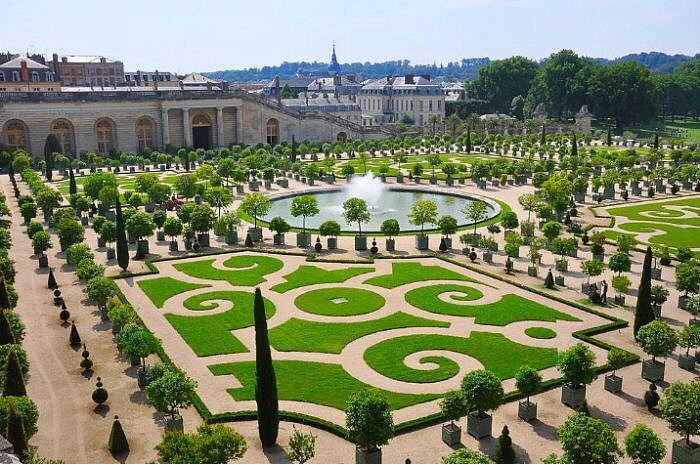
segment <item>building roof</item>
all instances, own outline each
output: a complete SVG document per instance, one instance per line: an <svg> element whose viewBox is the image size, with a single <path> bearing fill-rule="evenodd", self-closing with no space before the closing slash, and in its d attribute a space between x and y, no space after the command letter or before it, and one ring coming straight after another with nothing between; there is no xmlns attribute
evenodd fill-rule
<svg viewBox="0 0 700 464"><path fill-rule="evenodd" d="M318 78L317 77L305 76L299 76L289 79L280 79L279 81L280 89L284 88L285 84L292 88L297 88L306 87ZM265 88L273 88L275 85L275 79L271 79L265 86Z"/></svg>
<svg viewBox="0 0 700 464"><path fill-rule="evenodd" d="M23 61L27 63L27 68L32 69L42 69L49 70L48 66L44 65L24 56L21 55L5 63L0 65L0 68L21 68L21 64Z"/></svg>
<svg viewBox="0 0 700 464"><path fill-rule="evenodd" d="M317 91L328 91L333 92L336 87L335 81L336 77L321 77L316 79L315 79L308 85L308 89L310 92ZM340 78L340 82L339 86L356 87L360 87L359 83L347 76L337 76Z"/></svg>
<svg viewBox="0 0 700 464"><path fill-rule="evenodd" d="M61 57L61 60L66 59L68 63L78 64L81 63L85 64L94 63L101 63L103 58L105 61L105 63L116 63L117 61L112 60L102 56L90 55L65 55Z"/></svg>
<svg viewBox="0 0 700 464"><path fill-rule="evenodd" d="M363 89L381 89L387 87L391 87L414 88L418 86L439 86L436 84L431 82L428 78L421 76L389 76L363 82Z"/></svg>
<svg viewBox="0 0 700 464"><path fill-rule="evenodd" d="M494 118L496 118L504 120L512 120L517 119L509 115L502 113L488 113L480 116L481 121L482 120L486 120Z"/></svg>
<svg viewBox="0 0 700 464"><path fill-rule="evenodd" d="M290 107L299 111L323 111L328 112L351 111L360 111L359 105L349 97L345 96L337 96L322 93L320 94L310 92L306 94L301 94L298 98L280 100L284 106ZM308 94L308 100L306 97Z"/></svg>
<svg viewBox="0 0 700 464"><path fill-rule="evenodd" d="M181 82L186 85L206 85L207 83L218 84L222 81L211 79L206 77L201 74L193 72L185 76L181 80Z"/></svg>

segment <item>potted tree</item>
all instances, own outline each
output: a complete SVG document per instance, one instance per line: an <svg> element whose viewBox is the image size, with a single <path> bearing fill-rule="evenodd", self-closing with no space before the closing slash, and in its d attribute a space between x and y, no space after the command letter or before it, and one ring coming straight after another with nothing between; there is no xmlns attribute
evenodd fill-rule
<svg viewBox="0 0 700 464"><path fill-rule="evenodd" d="M442 239L448 249L452 248L452 238L449 236L453 234L457 231L458 225L457 220L453 217L449 215L444 215L438 220L437 224L440 230L443 235Z"/></svg>
<svg viewBox="0 0 700 464"><path fill-rule="evenodd" d="M176 239L183 231L183 226L182 222L179 218L175 217L170 217L166 219L163 225L163 228L165 235L171 238L169 249L171 251L178 251L178 244Z"/></svg>
<svg viewBox="0 0 700 464"><path fill-rule="evenodd" d="M61 194L56 190L46 187L48 188L42 188L36 195L36 204L42 211L44 216L45 222L49 222L55 208L57 208L61 205L62 198Z"/></svg>
<svg viewBox="0 0 700 464"><path fill-rule="evenodd" d="M478 223L485 219L487 212L487 206L485 202L476 200L473 200L461 211L464 215L474 226L474 231L472 235L472 246L477 246L478 244L479 237L476 232ZM492 229L488 229L493 234ZM515 219L517 223L517 215Z"/></svg>
<svg viewBox="0 0 700 464"><path fill-rule="evenodd" d="M628 290L631 284L630 279L626 276L623 275L613 276L611 283L612 287L616 292L614 299L616 305L623 306L625 305L625 294Z"/></svg>
<svg viewBox="0 0 700 464"><path fill-rule="evenodd" d="M165 202L167 201L171 193L171 189L169 185L162 183L156 183L150 187L147 192L148 199L149 201L145 204L145 208L146 212L153 212L155 209L155 205L158 204L163 207Z"/></svg>
<svg viewBox="0 0 700 464"><path fill-rule="evenodd" d="M669 290L661 285L653 285L650 290L650 295L652 307L656 318L660 318L661 316L662 305L667 301L669 294Z"/></svg>
<svg viewBox="0 0 700 464"><path fill-rule="evenodd" d="M225 243L229 245L235 245L238 241L237 228L240 223L240 218L236 215L232 213L228 213L221 216L214 221L214 231L217 236L223 236L225 239Z"/></svg>
<svg viewBox="0 0 700 464"><path fill-rule="evenodd" d="M319 212L318 200L313 195L302 195L293 198L290 207L290 212L293 217L302 217L302 232L297 234L297 247L304 248L311 246L311 235L306 232L305 225L305 221L307 217L315 217Z"/></svg>
<svg viewBox="0 0 700 464"><path fill-rule="evenodd" d="M332 250L337 249L337 237L341 231L340 225L335 221L326 221L320 225L319 230L320 235L327 238L327 249Z"/></svg>
<svg viewBox="0 0 700 464"><path fill-rule="evenodd" d="M157 235L157 241L165 241L165 234L162 228L167 217L167 212L164 210L158 210L153 213L152 217L153 221L158 229L156 233Z"/></svg>
<svg viewBox="0 0 700 464"><path fill-rule="evenodd" d="M539 266L542 255L541 251L544 247L545 244L543 239L537 237L533 237L530 241L528 254L531 264L528 268L528 275L532 277L537 277L538 271Z"/></svg>
<svg viewBox="0 0 700 464"><path fill-rule="evenodd" d="M521 366L515 375L516 387L520 393L526 396L526 401L519 402L518 413L518 417L528 422L537 418L537 403L531 402L530 397L540 392L542 388L542 378L538 371L528 366Z"/></svg>
<svg viewBox="0 0 700 464"><path fill-rule="evenodd" d="M492 418L488 411L496 410L503 403L504 393L501 381L494 373L486 370L477 370L467 373L462 381L461 390L465 400L471 412L467 416L467 432L478 440L491 435L492 427Z"/></svg>
<svg viewBox="0 0 700 464"><path fill-rule="evenodd" d="M562 386L561 402L576 410L585 401L586 391L586 385L590 384L595 378L595 357L591 350L585 345L578 343L567 350L560 353L557 363L557 368L563 375L564 382Z"/></svg>
<svg viewBox="0 0 700 464"><path fill-rule="evenodd" d="M461 439L461 427L454 423L460 418L468 414L469 409L463 395L460 391L449 391L443 398L440 403L440 409L445 419L451 422L447 424L443 424L442 429L442 441L449 446L454 446L460 443Z"/></svg>
<svg viewBox="0 0 700 464"><path fill-rule="evenodd" d="M506 237L506 243L504 247L504 251L508 257L513 258L519 257L519 250L523 243L523 240L520 234L514 231L509 231Z"/></svg>
<svg viewBox="0 0 700 464"><path fill-rule="evenodd" d="M672 431L682 435L683 439L674 442L672 449L672 462L680 464L697 464L700 460L700 445L691 441L689 437L700 435L700 381L692 381L687 383L679 382L674 383L665 391L665 398L661 401L660 408L663 416Z"/></svg>
<svg viewBox="0 0 700 464"><path fill-rule="evenodd" d="M415 245L418 250L425 250L429 248L428 237L424 232L424 226L426 223L431 224L435 224L437 221L437 204L431 200L417 200L412 206L408 217L411 224L420 227L420 234L415 236Z"/></svg>
<svg viewBox="0 0 700 464"><path fill-rule="evenodd" d="M20 213L24 220L25 225L28 225L31 221L33 219L37 216L37 204L32 201L24 202L20 207Z"/></svg>
<svg viewBox="0 0 700 464"><path fill-rule="evenodd" d="M598 276L602 274L604 267L604 263L598 260L593 259L584 261L581 264L581 269L583 273L587 275L587 279L586 283L582 284L581 292L588 295L590 291L591 287L590 278Z"/></svg>
<svg viewBox="0 0 700 464"><path fill-rule="evenodd" d="M146 387L146 395L150 403L159 411L167 414L165 425L166 431L183 431L183 420L178 411L191 406L197 383L183 372L178 369L171 368L160 377L148 383Z"/></svg>
<svg viewBox="0 0 700 464"><path fill-rule="evenodd" d="M366 201L360 198L354 197L347 200L343 203L343 216L348 224L354 223L358 223L358 233L355 237L355 251L362 251L367 249L367 240L366 236L363 236L361 227L363 223L367 223L370 219L370 214Z"/></svg>
<svg viewBox="0 0 700 464"><path fill-rule="evenodd" d="M192 227L193 231L197 233L197 242L202 247L209 247L210 243L209 232L214 224L215 218L215 214L212 208L207 204L199 204L193 210L190 219L190 226Z"/></svg>
<svg viewBox="0 0 700 464"><path fill-rule="evenodd" d="M562 227L561 223L554 221L549 221L543 225L542 230L543 234L547 241L547 246L550 246L553 240L557 238L561 234Z"/></svg>
<svg viewBox="0 0 700 464"><path fill-rule="evenodd" d="M136 319L136 314L133 308L128 303L123 303L116 297L111 297L107 303L107 314L108 318L112 323L112 333L118 335L122 327Z"/></svg>
<svg viewBox="0 0 700 464"><path fill-rule="evenodd" d="M663 381L665 374L665 364L656 360L656 357L667 357L674 351L678 343L678 336L676 331L667 323L663 321L653 321L640 328L637 334L637 341L644 352L652 357L650 360L644 360L642 364L642 378L649 381L654 382Z"/></svg>
<svg viewBox="0 0 700 464"><path fill-rule="evenodd" d="M51 238L50 234L45 231L36 232L32 238L32 244L35 255L38 255L39 268L44 268L48 267L48 257L45 253L48 249L52 247Z"/></svg>
<svg viewBox="0 0 700 464"><path fill-rule="evenodd" d="M137 241L136 259L143 258L149 253L149 244L147 238L152 235L156 227L149 214L141 211L140 211L133 214L126 222L125 227L129 235Z"/></svg>
<svg viewBox="0 0 700 464"><path fill-rule="evenodd" d="M139 193L147 194L150 190L158 181L158 175L151 173L144 173L136 175L134 179L135 191ZM152 201L149 197L149 202L148 200L144 205L145 210L148 214L154 212L155 208L155 201Z"/></svg>
<svg viewBox="0 0 700 464"><path fill-rule="evenodd" d="M266 215L269 211L271 207L271 202L263 193L255 192L246 195L241 202L240 208L244 213L253 218L253 228L248 228L248 233L254 242L262 240L262 229L257 226L257 219Z"/></svg>
<svg viewBox="0 0 700 464"><path fill-rule="evenodd" d="M623 378L616 375L616 371L624 366L627 361L627 354L622 350L617 348L613 348L607 352L607 367L613 370L610 374L605 376L604 389L612 393L617 393L622 390Z"/></svg>
<svg viewBox="0 0 700 464"><path fill-rule="evenodd" d="M285 239L284 234L290 230L290 226L285 219L279 216L276 216L270 220L269 225L269 229L275 233L273 237L273 243L277 246L285 244ZM310 245L310 238L309 243Z"/></svg>
<svg viewBox="0 0 700 464"><path fill-rule="evenodd" d="M594 232L590 237L592 258L599 261L604 262L604 251L605 235L601 232Z"/></svg>
<svg viewBox="0 0 700 464"><path fill-rule="evenodd" d="M388 402L377 390L365 389L353 394L348 400L346 411L346 426L348 430L348 439L356 445L355 464L381 464L382 458L381 446L387 444L394 434L394 425Z"/></svg>
<svg viewBox="0 0 700 464"><path fill-rule="evenodd" d="M690 350L700 348L700 326L688 324L678 333L678 345L687 350L679 355L678 362L679 367L685 370L692 372L694 371L696 362L695 356L690 354Z"/></svg>
<svg viewBox="0 0 700 464"><path fill-rule="evenodd" d="M395 219L391 218L386 220L381 224L380 229L384 236L388 238L385 239L385 246L387 251L395 251L395 240L393 237L398 235L400 232L400 226L399 222Z"/></svg>
<svg viewBox="0 0 700 464"><path fill-rule="evenodd" d="M560 274L568 271L568 257L575 253L578 247L578 242L575 237L567 238L558 237L553 239L549 248L552 253L559 256L559 258L555 260L555 268ZM555 277L555 283L560 286L564 286L564 276L561 274Z"/></svg>

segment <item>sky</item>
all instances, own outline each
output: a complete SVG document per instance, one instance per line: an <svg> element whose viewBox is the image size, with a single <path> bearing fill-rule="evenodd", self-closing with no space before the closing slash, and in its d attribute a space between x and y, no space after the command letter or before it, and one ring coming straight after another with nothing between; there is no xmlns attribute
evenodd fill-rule
<svg viewBox="0 0 700 464"><path fill-rule="evenodd" d="M406 59L419 64L445 63L471 57L502 58L518 54L538 60L566 47L586 56L613 58L630 53L656 51L694 55L700 51L700 11L697 0L253 0L124 0L105 2L78 0L59 2L44 0L1 0L4 20L0 33L0 51L100 55L123 61L126 71L153 70L177 72L208 71L275 65L285 61L329 61L332 43L336 43L340 63Z"/></svg>

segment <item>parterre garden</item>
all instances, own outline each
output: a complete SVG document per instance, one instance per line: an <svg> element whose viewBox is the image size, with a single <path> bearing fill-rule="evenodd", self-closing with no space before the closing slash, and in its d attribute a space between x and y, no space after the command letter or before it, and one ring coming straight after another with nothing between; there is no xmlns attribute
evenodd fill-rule
<svg viewBox="0 0 700 464"><path fill-rule="evenodd" d="M167 344L176 334L189 346L189 353L180 362L207 366L198 379L201 398L207 403L207 389L219 384L209 375L227 378L227 391L235 401L227 405L207 405L213 410L224 412L254 409L255 375L253 324L253 290L257 285L263 292L279 395L284 410L300 410L322 419L339 422L337 416L325 417L324 406L343 411L349 396L363 387L374 387L383 393L394 411L435 400L451 389L457 389L462 375L472 368L487 368L503 380L511 379L523 364L541 371L555 366L559 347L564 348L576 344L572 332L606 323L602 318L522 290L438 258L408 259L378 259L373 262L339 263L306 260L306 256L247 252L153 262L160 274L135 277L136 285L127 287L123 279L116 280L132 301L137 302L145 321L168 321L150 328ZM407 416L416 419L427 413L419 408ZM551 370L545 378L555 377ZM461 363L467 357L473 362Z"/></svg>

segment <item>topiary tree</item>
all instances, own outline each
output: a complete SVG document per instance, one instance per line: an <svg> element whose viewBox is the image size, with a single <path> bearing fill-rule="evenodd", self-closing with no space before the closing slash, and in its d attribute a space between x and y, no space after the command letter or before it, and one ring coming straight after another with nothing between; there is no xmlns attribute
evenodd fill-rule
<svg viewBox="0 0 700 464"><path fill-rule="evenodd" d="M7 354L6 361L4 365L3 391L2 395L6 397L10 396L19 397L27 396L24 375L26 374L21 363L17 349L11 349Z"/></svg>
<svg viewBox="0 0 700 464"><path fill-rule="evenodd" d="M340 224L335 221L326 221L320 225L319 230L320 235L326 237L336 237L340 234L341 230Z"/></svg>
<svg viewBox="0 0 700 464"><path fill-rule="evenodd" d="M494 464L494 461L491 460L486 456L478 452L466 448L462 448L454 452L447 456L443 457L442 464Z"/></svg>
<svg viewBox="0 0 700 464"><path fill-rule="evenodd" d="M374 389L362 389L349 397L346 409L346 426L348 430L348 439L357 445L360 450L370 453L374 452L387 443L394 436L394 425L389 404L384 396Z"/></svg>
<svg viewBox="0 0 700 464"><path fill-rule="evenodd" d="M657 356L666 357L673 353L678 344L678 334L666 321L653 321L640 328L636 336L636 340L645 353L652 356L651 362L654 363Z"/></svg>
<svg viewBox="0 0 700 464"><path fill-rule="evenodd" d="M512 440L510 437L508 427L504 425L501 434L498 438L494 452L494 460L496 464L514 464L516 459L515 452L512 445Z"/></svg>
<svg viewBox="0 0 700 464"><path fill-rule="evenodd" d="M676 382L666 389L664 398L661 402L660 407L663 416L671 430L683 436L681 445L687 448L693 448L694 446L689 437L700 435L700 382L696 380L685 383L681 382Z"/></svg>
<svg viewBox="0 0 700 464"><path fill-rule="evenodd" d="M526 396L526 403L530 405L530 397L540 392L542 388L542 377L537 370L528 366L521 366L515 374L515 383L516 387L522 394Z"/></svg>
<svg viewBox="0 0 700 464"><path fill-rule="evenodd" d="M469 410L469 406L466 401L461 391L450 391L445 394L439 404L441 411L446 420L450 420L450 426L454 428L454 421L468 414Z"/></svg>
<svg viewBox="0 0 700 464"><path fill-rule="evenodd" d="M25 433L27 439L30 439L36 433L38 429L37 425L39 414L37 406L29 397L23 396L24 397L2 396L0 399L0 430L6 431L8 429L10 413L13 408L21 417Z"/></svg>
<svg viewBox="0 0 700 464"><path fill-rule="evenodd" d="M37 207L36 203L32 202L25 202L20 207L20 215L24 218L25 224L29 224L37 215Z"/></svg>
<svg viewBox="0 0 700 464"><path fill-rule="evenodd" d="M165 220L163 226L163 230L166 236L168 236L171 238L171 242L175 242L177 237L182 233L183 229L183 225L180 219L176 217L170 217Z"/></svg>
<svg viewBox="0 0 700 464"><path fill-rule="evenodd" d="M62 251L65 250L71 246L83 242L84 238L84 228L76 219L64 217L58 221L54 229L58 236Z"/></svg>
<svg viewBox="0 0 700 464"><path fill-rule="evenodd" d="M280 216L276 216L270 220L268 227L272 231L279 235L283 234L289 231L291 227L284 218Z"/></svg>
<svg viewBox="0 0 700 464"><path fill-rule="evenodd" d="M171 369L159 378L149 383L146 388L146 395L150 403L159 411L168 414L171 420L175 420L179 410L189 407L192 403L192 398L194 394L197 383L183 372L177 369Z"/></svg>
<svg viewBox="0 0 700 464"><path fill-rule="evenodd" d="M306 234L305 223L306 217L311 217L316 216L320 212L317 199L311 195L303 195L292 198L290 212L293 217L302 217L302 234Z"/></svg>
<svg viewBox="0 0 700 464"><path fill-rule="evenodd" d="M279 410L276 379L274 367L272 361L269 342L265 305L260 289L256 287L253 308L255 326L256 368L256 381L255 396L258 414L258 433L263 447L267 448L275 445L279 431Z"/></svg>
<svg viewBox="0 0 700 464"><path fill-rule="evenodd" d="M504 393L501 381L494 373L486 370L475 370L465 375L462 381L461 390L464 397L471 410L477 411L477 417L484 417L488 411L496 410L503 403Z"/></svg>
<svg viewBox="0 0 700 464"><path fill-rule="evenodd" d="M554 221L549 221L542 226L542 231L544 235L547 239L549 243L560 235L562 228L561 223Z"/></svg>
<svg viewBox="0 0 700 464"><path fill-rule="evenodd" d="M203 424L197 428L197 432L193 434L188 434L180 432L171 432L164 435L162 442L157 445L156 449L162 462L177 463L227 464L243 457L247 450L245 438L226 425L220 424L211 425Z"/></svg>
<svg viewBox="0 0 700 464"><path fill-rule="evenodd" d="M115 206L116 210L116 228L117 234L116 247L117 261L122 270L126 271L128 267L129 261L128 244L126 234L125 223L119 198L117 197Z"/></svg>
<svg viewBox="0 0 700 464"><path fill-rule="evenodd" d="M570 464L616 464L622 452L619 448L615 433L608 424L584 414L576 413L569 418L558 430L559 439L563 449L563 462Z"/></svg>
<svg viewBox="0 0 700 464"><path fill-rule="evenodd" d="M431 224L435 224L437 221L437 204L431 200L418 200L414 202L408 215L410 223L417 226L420 226L420 235L424 235L424 226L426 223Z"/></svg>
<svg viewBox="0 0 700 464"><path fill-rule="evenodd" d="M111 454L116 454L124 452L129 451L129 446L128 441L126 437L118 416L115 416L110 433L108 441L108 448Z"/></svg>
<svg viewBox="0 0 700 464"><path fill-rule="evenodd" d="M209 232L213 226L216 218L214 212L210 206L205 204L196 205L191 214L190 221L190 225L194 231L203 234L205 234Z"/></svg>
<svg viewBox="0 0 700 464"><path fill-rule="evenodd" d="M40 255L46 252L48 249L52 247L51 237L50 234L42 230L43 231L36 232L32 238L32 244L33 250L36 255Z"/></svg>
<svg viewBox="0 0 700 464"><path fill-rule="evenodd" d="M624 440L625 448L625 452L634 464L660 464L666 454L666 449L661 439L655 434L653 430L644 424L639 423L628 433Z"/></svg>
<svg viewBox="0 0 700 464"><path fill-rule="evenodd" d="M23 418L16 408L12 407L11 406L7 423L7 440L13 445L14 454L22 459L26 457L29 447L28 442L28 438L25 431Z"/></svg>
<svg viewBox="0 0 700 464"><path fill-rule="evenodd" d="M581 343L578 343L567 350L560 353L557 362L557 368L563 375L565 383L569 384L572 389L579 389L586 385L590 384L595 378L595 356L589 348Z"/></svg>
<svg viewBox="0 0 700 464"><path fill-rule="evenodd" d="M358 223L358 234L362 236L362 224L369 222L370 218L369 210L366 201L360 198L354 197L347 200L343 203L343 216L348 224L354 223Z"/></svg>
<svg viewBox="0 0 700 464"><path fill-rule="evenodd" d="M266 215L269 211L271 207L271 203L267 196L259 192L254 192L246 195L240 205L240 209L249 216L253 218L255 228L257 228L257 220L258 218Z"/></svg>
<svg viewBox="0 0 700 464"><path fill-rule="evenodd" d="M457 231L458 225L457 220L453 217L449 215L445 215L440 217L437 223L440 230L445 237L448 237L453 234Z"/></svg>

